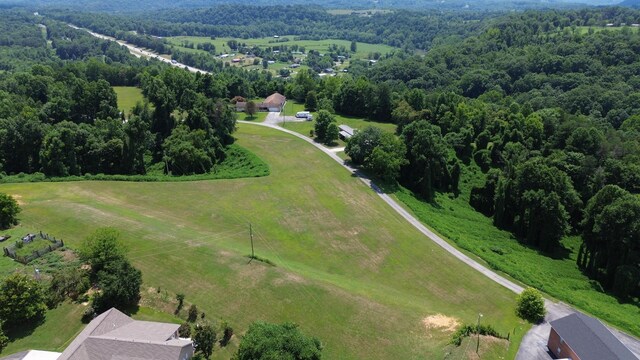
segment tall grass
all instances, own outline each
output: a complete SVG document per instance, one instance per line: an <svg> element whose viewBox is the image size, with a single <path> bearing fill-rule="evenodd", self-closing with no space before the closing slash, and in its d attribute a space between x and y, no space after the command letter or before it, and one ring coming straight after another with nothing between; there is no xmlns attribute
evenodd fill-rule
<svg viewBox="0 0 640 360"><path fill-rule="evenodd" d="M484 183L484 176L476 167L466 167L463 172L460 187L461 192L458 197L448 194L438 194L434 202L430 203L420 200L409 190L400 187L394 195L409 208L424 223L460 247L478 256L494 269L507 274L521 282L534 287L556 298L571 304L639 337L640 335L640 308L637 303L621 303L614 297L605 293L597 283L584 275L576 265L576 259L581 240L579 236L566 237L561 241L564 249L553 254L545 254L519 241L510 233L496 228L491 219L474 210L469 204L470 191L472 187Z"/></svg>

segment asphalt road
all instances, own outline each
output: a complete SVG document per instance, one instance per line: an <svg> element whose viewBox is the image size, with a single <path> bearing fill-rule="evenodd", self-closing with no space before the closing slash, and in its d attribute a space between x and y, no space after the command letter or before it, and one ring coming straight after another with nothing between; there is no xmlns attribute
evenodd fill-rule
<svg viewBox="0 0 640 360"><path fill-rule="evenodd" d="M425 226L377 186L362 172L346 163L333 152L309 138L300 134L276 125L283 120L279 113L270 113L264 123L260 123L241 121L237 122L253 125L269 127L292 135L302 139L313 145L336 161L359 178L364 183L376 192L378 196L423 234L457 258L492 280L518 294L522 292L524 288L489 269L455 248ZM535 326L524 336L515 360L546 360L552 358L547 352L546 342L550 329L549 322L577 311L568 305L560 302L556 303L546 300L547 315L544 322ZM136 47L113 38L68 24L72 28L85 31L98 38L117 42L121 45L127 47L133 55L140 57L154 58L174 66L186 69L192 72L210 73L205 71L168 60L159 55ZM621 340L636 356L640 358L640 339L608 326L609 330ZM302 120L294 117L286 117L286 121L298 121Z"/></svg>

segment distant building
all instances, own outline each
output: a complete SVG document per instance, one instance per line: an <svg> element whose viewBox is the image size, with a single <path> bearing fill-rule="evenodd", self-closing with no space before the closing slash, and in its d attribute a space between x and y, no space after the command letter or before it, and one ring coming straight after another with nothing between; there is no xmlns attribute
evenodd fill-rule
<svg viewBox="0 0 640 360"><path fill-rule="evenodd" d="M281 112L286 102L286 97L276 92L267 98L261 103L256 104L258 111L273 112ZM241 112L246 110L246 102L236 102L236 111Z"/></svg>
<svg viewBox="0 0 640 360"><path fill-rule="evenodd" d="M356 132L356 130L346 125L340 125L338 126L339 130L339 138L343 140L346 140L352 137Z"/></svg>
<svg viewBox="0 0 640 360"><path fill-rule="evenodd" d="M626 347L598 320L580 313L574 313L565 317L550 322L551 329L547 346L557 359L587 360L638 360L636 356Z"/></svg>
<svg viewBox="0 0 640 360"><path fill-rule="evenodd" d="M286 102L286 97L276 92L265 99L262 103L258 105L259 110L273 112L281 112Z"/></svg>

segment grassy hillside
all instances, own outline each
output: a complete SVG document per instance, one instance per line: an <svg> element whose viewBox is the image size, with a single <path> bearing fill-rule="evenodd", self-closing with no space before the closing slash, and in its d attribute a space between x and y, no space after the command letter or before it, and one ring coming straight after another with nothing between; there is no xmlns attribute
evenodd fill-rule
<svg viewBox="0 0 640 360"><path fill-rule="evenodd" d="M209 319L227 319L240 335L251 322L260 319L273 322L292 321L300 324L303 331L318 337L324 342L326 359L409 359L444 358L454 324L475 323L479 311L484 314L483 321L503 333L511 332L512 341L509 347L492 348L483 358L509 358L515 353L521 336L528 329L514 316L515 295L464 265L424 237L378 198L376 194L332 160L304 141L271 129L240 124L238 143L254 152L269 164L272 175L259 178L178 183L84 182L17 184L0 184L0 190L20 197L23 209L21 227L41 229L64 239L72 248L98 226L111 226L119 229L129 249L129 257L142 271L145 285L173 293L184 292L187 299L206 312ZM274 267L255 261L248 263L246 256L250 251L248 223L254 226L256 255L272 260ZM232 349L217 351L213 358L229 359ZM56 349L59 345L41 338L40 348ZM25 342L13 345L12 349L26 348ZM0 258L0 266L6 266L7 258Z"/></svg>
<svg viewBox="0 0 640 360"><path fill-rule="evenodd" d="M493 226L491 219L474 210L469 204L470 189L475 185L484 184L484 177L479 170L467 168L461 180L461 195L455 199L448 194L438 194L434 203L430 204L416 199L410 191L403 189L395 194L421 221L462 248L482 258L493 268L508 274L518 280L542 290L550 295L573 305L635 335L640 336L640 312L638 306L630 304L620 304L617 299L601 291L597 282L591 280L580 271L576 264L576 260L581 240L577 237L570 237L563 239L562 243L566 250L550 257L517 241L510 232L500 230Z"/></svg>

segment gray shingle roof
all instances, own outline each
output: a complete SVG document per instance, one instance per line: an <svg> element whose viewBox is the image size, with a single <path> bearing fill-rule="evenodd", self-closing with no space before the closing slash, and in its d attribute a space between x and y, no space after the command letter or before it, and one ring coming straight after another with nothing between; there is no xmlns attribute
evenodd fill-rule
<svg viewBox="0 0 640 360"><path fill-rule="evenodd" d="M575 313L550 322L551 326L560 336L582 360L638 360L636 356L627 348L598 320L580 313Z"/></svg>
<svg viewBox="0 0 640 360"><path fill-rule="evenodd" d="M171 324L141 321L134 320L117 310L112 308L94 319L76 338L65 350L58 360L141 360L145 359L152 360L181 360L190 358L193 353L193 346L191 341L178 339L174 336L179 328L178 324Z"/></svg>

